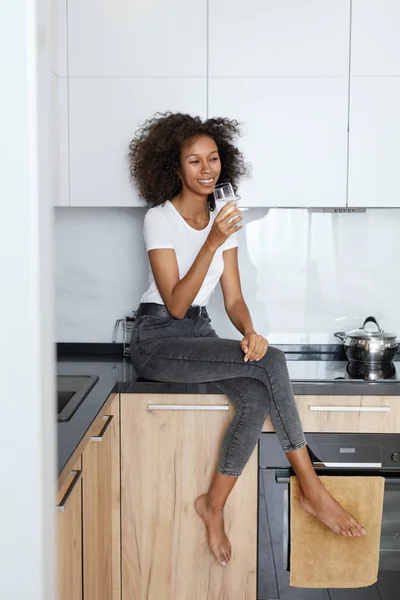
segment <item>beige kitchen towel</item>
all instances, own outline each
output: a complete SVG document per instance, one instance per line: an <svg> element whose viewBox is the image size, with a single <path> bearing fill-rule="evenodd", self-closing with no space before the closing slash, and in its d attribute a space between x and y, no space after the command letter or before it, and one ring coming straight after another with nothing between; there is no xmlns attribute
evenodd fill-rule
<svg viewBox="0 0 400 600"><path fill-rule="evenodd" d="M290 477L290 512L291 538L290 567L290 585L295 587L316 588L354 588L370 586L377 581L384 488L384 477L346 476L320 476L321 480L332 496L366 528L368 535L356 537L346 537L334 532L302 508L299 503L300 488L297 477Z"/></svg>

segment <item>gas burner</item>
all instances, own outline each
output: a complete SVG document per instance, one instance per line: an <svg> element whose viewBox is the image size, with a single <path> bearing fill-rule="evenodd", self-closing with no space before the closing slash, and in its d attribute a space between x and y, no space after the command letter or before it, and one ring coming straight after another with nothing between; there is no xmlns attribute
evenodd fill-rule
<svg viewBox="0 0 400 600"><path fill-rule="evenodd" d="M352 381L359 384L363 382L367 385L373 382L378 382L389 385L400 384L400 362L388 362L377 364L371 364L363 362L348 361L300 360L288 360L287 363L291 380L296 383L309 382L334 382L348 384Z"/></svg>
<svg viewBox="0 0 400 600"><path fill-rule="evenodd" d="M346 367L346 377L352 379L359 379L368 381L372 381L386 379L394 379L396 374L396 369L393 362L372 363L357 361L349 361Z"/></svg>

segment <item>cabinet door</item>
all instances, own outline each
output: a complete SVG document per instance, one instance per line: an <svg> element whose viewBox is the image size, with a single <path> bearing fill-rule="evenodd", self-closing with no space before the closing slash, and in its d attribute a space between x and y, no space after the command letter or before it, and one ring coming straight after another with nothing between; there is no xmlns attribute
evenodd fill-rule
<svg viewBox="0 0 400 600"><path fill-rule="evenodd" d="M232 560L226 568L221 568L208 549L204 525L193 506L197 496L206 492L216 467L220 445L233 412L226 397L221 395L144 395L122 394L121 399L121 476L122 550L124 559L122 565L122 600L231 600L238 597L256 599L257 523L257 450L254 451L226 504L225 513L226 530L233 549Z"/></svg>
<svg viewBox="0 0 400 600"><path fill-rule="evenodd" d="M363 78L353 77L351 80L349 146L349 180L348 205L355 207L400 207L400 179L398 163L398 158L400 154L400 119L399 115L400 97L400 78L370 77Z"/></svg>
<svg viewBox="0 0 400 600"><path fill-rule="evenodd" d="M351 64L351 75L356 76L400 76L400 4L398 0L352 0Z"/></svg>
<svg viewBox="0 0 400 600"><path fill-rule="evenodd" d="M297 396L297 403L301 421L305 431L314 432L370 433L400 433L400 398L393 396Z"/></svg>
<svg viewBox="0 0 400 600"><path fill-rule="evenodd" d="M69 477L59 491L57 508L58 512L57 522L58 536L58 600L82 600L82 500L81 459L79 459Z"/></svg>
<svg viewBox="0 0 400 600"><path fill-rule="evenodd" d="M119 543L116 537L120 528L119 519L119 503L118 488L119 468L117 456L119 451L118 405L114 400L113 409L99 422L99 432L92 437L83 454L83 470L84 474L83 497L83 534L84 596L84 600L117 600L119 588ZM118 578L113 583L113 576Z"/></svg>
<svg viewBox="0 0 400 600"><path fill-rule="evenodd" d="M68 37L69 75L73 77L116 77L205 76L207 71L207 0L198 0L195 6L186 0L175 0L168 2L161 0L114 0L110 2L106 0L68 0Z"/></svg>
<svg viewBox="0 0 400 600"><path fill-rule="evenodd" d="M400 433L400 397L392 396L336 396L297 395L296 400L303 428L307 432L369 433ZM273 432L274 428L269 415L263 425L263 432Z"/></svg>
<svg viewBox="0 0 400 600"><path fill-rule="evenodd" d="M156 112L177 111L205 117L207 101L206 96L207 83L205 78L146 78L142 79L114 78L83 79L77 78L69 81L69 132L70 154L70 206L144 206L129 178L129 167L127 157L129 144L140 124L152 117Z"/></svg>
<svg viewBox="0 0 400 600"><path fill-rule="evenodd" d="M349 68L350 0L309 0L301 2L297 0L247 0L209 0L209 67L211 76L347 76Z"/></svg>
<svg viewBox="0 0 400 600"><path fill-rule="evenodd" d="M244 206L297 207L333 207L346 205L347 165L348 83L348 78L211 78L209 86L209 104L211 116L226 116L237 119L244 124L244 136L239 141L239 145L253 168L252 179L243 180L239 192Z"/></svg>
<svg viewBox="0 0 400 600"><path fill-rule="evenodd" d="M63 206L69 206L70 201L69 196L69 151L68 132L69 126L68 121L69 117L68 112L68 78L57 77L58 101L58 110L56 114L56 135L54 136L54 150L55 172L53 176L57 183L55 191L53 195L54 199L54 205Z"/></svg>

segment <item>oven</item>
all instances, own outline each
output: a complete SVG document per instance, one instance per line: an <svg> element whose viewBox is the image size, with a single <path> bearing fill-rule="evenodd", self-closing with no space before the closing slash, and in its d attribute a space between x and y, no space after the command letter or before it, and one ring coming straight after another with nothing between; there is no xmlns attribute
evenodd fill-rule
<svg viewBox="0 0 400 600"><path fill-rule="evenodd" d="M262 433L259 446L258 549L258 563L257 600L399 600L400 596L400 434L367 434L307 433L308 451L318 475L343 476L372 475L385 477L385 486L380 548L380 559L378 579L376 584L367 588L349 589L310 589L289 587L290 555L290 476L294 473L280 445L275 433Z"/></svg>

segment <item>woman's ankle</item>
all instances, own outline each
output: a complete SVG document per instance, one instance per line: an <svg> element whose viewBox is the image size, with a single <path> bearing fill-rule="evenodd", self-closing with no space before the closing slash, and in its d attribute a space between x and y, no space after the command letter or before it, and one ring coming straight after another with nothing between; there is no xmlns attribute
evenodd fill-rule
<svg viewBox="0 0 400 600"><path fill-rule="evenodd" d="M206 494L205 497L206 505L210 510L217 511L223 511L226 501L225 499L221 499L211 495L212 494Z"/></svg>
<svg viewBox="0 0 400 600"><path fill-rule="evenodd" d="M299 478L299 482L302 494L309 500L314 499L320 495L324 488L323 484L317 475L315 473L315 477L313 476L308 477L301 480Z"/></svg>

